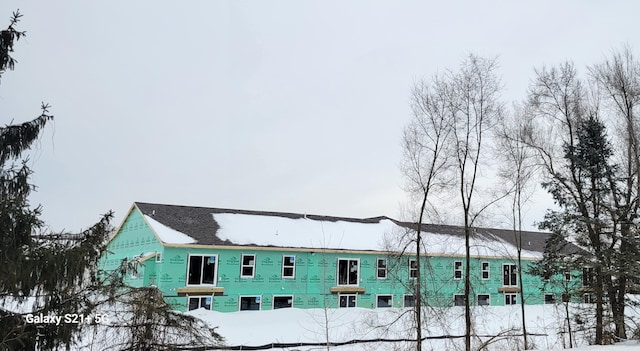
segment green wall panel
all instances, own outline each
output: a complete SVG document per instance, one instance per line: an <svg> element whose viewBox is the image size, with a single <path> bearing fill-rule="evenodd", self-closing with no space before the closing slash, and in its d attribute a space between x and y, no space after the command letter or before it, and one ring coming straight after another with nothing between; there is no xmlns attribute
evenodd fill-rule
<svg viewBox="0 0 640 351"><path fill-rule="evenodd" d="M380 253L327 252L305 249L295 251L272 248L259 249L238 247L220 248L202 248L187 246L164 246L159 243L139 212L134 209L126 219L115 238L108 244L110 253L101 258L102 269L109 270L115 269L125 257L129 258L146 253L161 253L161 262L151 258L141 263L138 277L127 277L127 282L133 286L155 285L161 290L167 301L180 310L187 310L188 297L178 293L178 289L187 287L189 255L217 255L215 286L224 289L223 293L214 296L212 309L228 313L239 310L240 296L260 296L262 310L272 309L274 296L293 296L293 306L297 308L308 308L337 307L339 303L338 294L330 293L330 289L337 286L338 259L355 259L359 261L359 272L358 287L365 288L364 293L357 294L357 307L376 308L377 295L392 295L393 307L402 307L404 294L411 294L413 281L409 277L409 257L388 257ZM427 304L434 306L452 306L455 294L464 294L464 280L454 278L454 262L462 261L464 267L464 257L429 256L421 259L421 268ZM515 260L507 258L471 258L471 272L473 305L478 294L490 294L490 305L504 305L504 294L498 291L502 288L503 264L515 264ZM526 304L544 304L544 293L555 293L559 298L562 288L545 287L540 278L526 274L531 261L523 261L523 275ZM250 278L241 278L242 254L255 256L254 276ZM295 255L295 274L293 278L282 277L284 255ZM377 258L388 259L387 279L377 278ZM481 279L481 262L489 262L489 280Z"/></svg>
<svg viewBox="0 0 640 351"><path fill-rule="evenodd" d="M107 246L107 252L100 260L99 265L102 270L107 271L111 271L119 267L124 257L131 261L134 257L154 253L158 253L162 254L164 247L156 238L152 230L148 227L141 214L137 210L133 210L125 220L117 233ZM150 278L156 274L155 269L155 257L140 263L138 267L138 276L129 276L125 277L125 282L130 285L137 287L150 285L151 281Z"/></svg>

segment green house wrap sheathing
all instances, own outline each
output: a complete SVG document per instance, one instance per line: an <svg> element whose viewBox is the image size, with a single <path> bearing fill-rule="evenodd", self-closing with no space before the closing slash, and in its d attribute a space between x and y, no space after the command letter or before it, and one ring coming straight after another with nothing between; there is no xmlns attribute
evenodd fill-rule
<svg viewBox="0 0 640 351"><path fill-rule="evenodd" d="M216 236L218 225L208 213L218 211L234 211L250 216L252 211L227 210L135 203L108 246L109 253L101 260L102 268L107 271L115 269L123 259L139 261L137 273L127 277L127 283L133 286L157 286L167 301L180 310L188 310L190 297L193 305L195 299L217 311L232 312L247 308L265 310L277 307L313 308L354 306L366 308L389 307L402 307L409 303L414 279L410 278L413 257L397 255L383 251L350 250L346 248L302 248L242 245L219 238L198 238L199 233ZM483 303L503 305L510 300L504 295L517 293L520 283L512 280L515 275L515 258L496 256L472 257L470 270L473 290L472 304ZM464 257L427 252L421 260L422 279L426 290L426 302L433 306L453 306L456 296L464 292L463 273ZM561 289L548 287L539 277L526 274L534 259L523 260L523 283L527 305L545 303L545 294L561 295ZM260 212L255 214L310 220L335 221L332 217L269 213ZM529 250L543 247L547 234L527 232L536 246L529 241ZM194 242L180 244L161 242L175 237L166 236L174 230ZM495 240L508 240L509 231L493 230L505 235ZM170 232L159 233L158 223L162 224ZM457 227L438 227L430 229L453 230ZM190 259L194 267L206 267L203 271L190 267ZM515 303L521 303L519 293L515 298ZM339 218L356 223L360 220ZM364 223L372 223L374 219L365 219Z"/></svg>

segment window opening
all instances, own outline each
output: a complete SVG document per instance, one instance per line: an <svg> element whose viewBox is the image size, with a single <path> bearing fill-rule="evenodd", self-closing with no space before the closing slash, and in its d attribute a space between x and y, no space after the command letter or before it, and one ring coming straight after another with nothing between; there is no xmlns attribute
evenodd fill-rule
<svg viewBox="0 0 640 351"><path fill-rule="evenodd" d="M216 280L215 277L216 273L217 257L216 255L190 255L189 258L187 278L187 285L215 285Z"/></svg>
<svg viewBox="0 0 640 351"><path fill-rule="evenodd" d="M544 303L547 304L555 304L555 295L553 294L545 294L544 297Z"/></svg>
<svg viewBox="0 0 640 351"><path fill-rule="evenodd" d="M403 307L415 307L415 299L414 295L404 295L403 302Z"/></svg>
<svg viewBox="0 0 640 351"><path fill-rule="evenodd" d="M261 302L261 297L259 296L243 296L241 297L240 298L240 309L241 311L248 310L260 310Z"/></svg>
<svg viewBox="0 0 640 351"><path fill-rule="evenodd" d="M481 265L481 277L483 280L487 280L490 279L490 263L488 262L482 262Z"/></svg>
<svg viewBox="0 0 640 351"><path fill-rule="evenodd" d="M247 255L243 254L241 258L242 262L241 269L241 278L252 278L254 277L255 269L255 255Z"/></svg>
<svg viewBox="0 0 640 351"><path fill-rule="evenodd" d="M359 267L357 259L338 259L338 285L359 285Z"/></svg>
<svg viewBox="0 0 640 351"><path fill-rule="evenodd" d="M517 286L517 265L513 264L503 264L503 286Z"/></svg>
<svg viewBox="0 0 640 351"><path fill-rule="evenodd" d="M295 256L283 256L283 264L282 277L285 278L294 278L295 276Z"/></svg>
<svg viewBox="0 0 640 351"><path fill-rule="evenodd" d="M285 308L289 308L293 307L293 296L274 296L273 299L273 308L276 309Z"/></svg>
<svg viewBox="0 0 640 351"><path fill-rule="evenodd" d="M188 298L188 310L194 310L200 308L204 308L208 310L211 310L212 298L211 296L194 296Z"/></svg>
<svg viewBox="0 0 640 351"><path fill-rule="evenodd" d="M377 302L376 306L379 308L382 308L393 307L392 302L392 295L378 295L377 298Z"/></svg>
<svg viewBox="0 0 640 351"><path fill-rule="evenodd" d="M504 295L505 301L505 305L516 305L517 303L517 294L513 293L509 293Z"/></svg>
<svg viewBox="0 0 640 351"><path fill-rule="evenodd" d="M477 295L477 304L480 306L489 306L490 304L490 295L486 294L481 294Z"/></svg>
<svg viewBox="0 0 640 351"><path fill-rule="evenodd" d="M353 294L340 294L339 297L339 307L342 308L351 308L356 307L357 297L357 295Z"/></svg>
<svg viewBox="0 0 640 351"><path fill-rule="evenodd" d="M377 278L380 279L386 279L387 277L387 259L385 258L378 258L377 261Z"/></svg>
<svg viewBox="0 0 640 351"><path fill-rule="evenodd" d="M458 280L461 279L462 279L463 274L463 270L462 261L455 261L454 264L454 279Z"/></svg>
<svg viewBox="0 0 640 351"><path fill-rule="evenodd" d="M413 279L417 278L418 274L418 270L417 261L416 259L409 259L409 277Z"/></svg>

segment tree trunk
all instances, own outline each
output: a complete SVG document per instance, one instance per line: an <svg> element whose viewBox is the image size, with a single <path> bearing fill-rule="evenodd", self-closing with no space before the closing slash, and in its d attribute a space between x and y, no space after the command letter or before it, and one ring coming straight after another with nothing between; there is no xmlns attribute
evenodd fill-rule
<svg viewBox="0 0 640 351"><path fill-rule="evenodd" d="M595 344L599 345L603 345L603 327L604 329L603 316L604 312L603 305L603 289L602 268L598 266L595 271L596 271L596 282L595 286L596 302L596 331Z"/></svg>
<svg viewBox="0 0 640 351"><path fill-rule="evenodd" d="M472 325L471 321L470 300L470 292L471 288L470 279L470 228L468 222L468 214L465 217L465 246L466 252L465 277L464 289L465 299L465 351L471 351L471 329Z"/></svg>
<svg viewBox="0 0 640 351"><path fill-rule="evenodd" d="M421 230L423 215L425 210L428 192L425 192L422 201L419 218L416 230L416 270L417 268L416 284L414 292L415 296L415 304L416 328L416 351L422 351L422 306L421 291L422 293L421 284L421 234Z"/></svg>
<svg viewBox="0 0 640 351"><path fill-rule="evenodd" d="M569 335L569 348L573 348L572 330L570 316L569 306L569 302L564 302L566 318L568 335Z"/></svg>

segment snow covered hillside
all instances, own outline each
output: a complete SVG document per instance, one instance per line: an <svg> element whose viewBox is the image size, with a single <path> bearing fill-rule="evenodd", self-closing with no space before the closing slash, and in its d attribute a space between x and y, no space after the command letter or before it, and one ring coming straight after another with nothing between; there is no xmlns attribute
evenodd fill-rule
<svg viewBox="0 0 640 351"><path fill-rule="evenodd" d="M201 309L189 312L218 327L218 332L226 338L226 344L230 346L256 346L273 343L323 343L327 341L327 333L330 342L343 342L351 340L392 339L411 338L412 334L409 309L364 309L358 308L326 310L318 309L297 309L293 308L257 312L247 311L232 313L222 313ZM474 312L476 333L482 336L476 343L490 342L489 350L516 350L522 348L520 325L520 306L488 306L475 308ZM564 307L557 305L539 305L526 307L528 333L533 334L530 339L537 350L558 350L569 347L569 339L564 318ZM446 335L455 336L464 334L463 308L432 309L426 316L428 326L422 336L433 337ZM579 350L590 351L623 351L640 350L640 345L635 341L603 347L588 347L589 341L594 336L589 319L572 319L574 347L579 346ZM409 342L374 342L361 344L338 346L331 348L340 351L371 350L394 350L401 346L410 346ZM455 350L463 348L463 338L448 339L430 339L424 341L424 350ZM294 346L287 350L316 350L325 348L321 346ZM588 305L574 305L572 311L593 307ZM492 340L489 335L503 334L503 337ZM389 321L397 320L396 324L389 325Z"/></svg>

